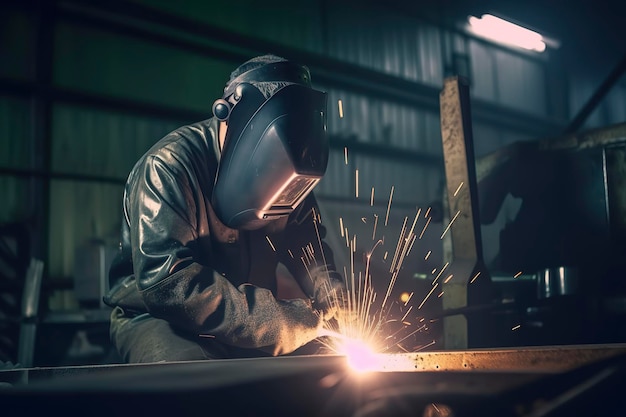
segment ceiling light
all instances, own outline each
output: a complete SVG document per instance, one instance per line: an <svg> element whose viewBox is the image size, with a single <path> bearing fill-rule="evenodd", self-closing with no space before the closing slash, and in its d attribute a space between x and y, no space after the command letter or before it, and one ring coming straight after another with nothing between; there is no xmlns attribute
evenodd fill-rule
<svg viewBox="0 0 626 417"><path fill-rule="evenodd" d="M546 43L541 34L490 14L483 14L480 19L471 15L468 19L470 31L477 35L497 42L522 48L528 50L539 52L543 52L546 48Z"/></svg>

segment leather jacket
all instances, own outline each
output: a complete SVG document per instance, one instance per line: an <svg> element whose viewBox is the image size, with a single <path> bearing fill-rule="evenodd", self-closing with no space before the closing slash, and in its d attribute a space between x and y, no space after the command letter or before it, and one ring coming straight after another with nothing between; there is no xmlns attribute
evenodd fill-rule
<svg viewBox="0 0 626 417"><path fill-rule="evenodd" d="M308 299L281 300L276 298L276 270L279 262L284 264L308 296L313 297L315 281L329 269L333 279L337 278L331 249L323 242L324 229L319 222L317 203L312 193L290 216L275 221L262 229L251 231L236 230L226 227L217 217L210 203L220 155L217 145L217 120L209 119L174 130L154 145L133 167L124 190L122 232L119 252L109 271L111 289L104 299L108 305L121 307L128 314L148 313L154 317L166 320L174 327L192 337L211 336L231 346L263 349L275 355L289 353L316 337L323 318L312 307Z"/></svg>

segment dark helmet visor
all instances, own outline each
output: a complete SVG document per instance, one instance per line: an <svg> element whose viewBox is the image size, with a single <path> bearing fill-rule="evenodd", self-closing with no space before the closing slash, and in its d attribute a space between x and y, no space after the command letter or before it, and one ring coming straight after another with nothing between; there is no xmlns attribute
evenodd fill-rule
<svg viewBox="0 0 626 417"><path fill-rule="evenodd" d="M271 220L289 215L310 192L325 173L328 161L328 142L326 132L326 93L296 84L282 88L260 106L245 123L243 129L230 125L237 120L238 112L250 114L244 94L231 115L228 130L234 135L227 135L213 192L213 203L216 213L224 224L232 228L252 230L261 227Z"/></svg>

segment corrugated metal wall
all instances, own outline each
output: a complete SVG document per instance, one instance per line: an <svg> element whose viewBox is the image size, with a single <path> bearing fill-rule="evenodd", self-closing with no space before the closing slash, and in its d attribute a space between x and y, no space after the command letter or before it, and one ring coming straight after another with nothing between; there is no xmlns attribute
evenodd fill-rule
<svg viewBox="0 0 626 417"><path fill-rule="evenodd" d="M469 43L469 52L471 59L471 70L472 90L475 97L528 113L540 116L551 116L550 110L547 105L547 83L545 69L546 63L542 60L531 56L525 57L520 54L511 53L501 49L490 47L486 44L472 39Z"/></svg>
<svg viewBox="0 0 626 417"><path fill-rule="evenodd" d="M141 117L114 112L59 105L54 108L51 159L51 171L71 174L116 179L123 179L134 164L139 155L146 151L156 140L179 125L175 122L153 118ZM122 183L99 181L56 180L51 183L50 200L50 236L54 243L50 245L49 256L56 261L49 264L49 272L52 276L67 277L73 275L75 248L95 238L102 239L115 248L119 239L123 187Z"/></svg>
<svg viewBox="0 0 626 417"><path fill-rule="evenodd" d="M468 59L473 98L539 117L551 114L546 86L548 82L545 67L549 62L468 39L413 17L391 12L379 5L321 1L298 4L284 0L261 3L248 0L211 7L202 1L135 1L245 35L344 61L414 82L416 87L440 88L455 54ZM189 116L207 115L234 64L211 54L195 53L71 22L63 22L55 29L53 86L99 95L191 110ZM123 180L133 163L148 146L170 130L188 120L148 117L90 106L82 107L53 103L50 170L60 172ZM348 88L321 86L329 92L330 113L327 127L333 137L352 138L360 143L442 157L438 106L417 105ZM348 164L342 148L333 148L327 175L319 186L318 195L336 205L342 198L348 211L353 204L369 206L372 187L377 204L385 205L394 186L394 202L410 213L415 206L425 207L440 197L444 181L442 166L354 152L348 147ZM73 250L89 237L109 238L115 235L120 219L121 183L56 179L50 184L49 249L47 264L50 277L71 278ZM31 167L32 138L29 101L0 96L1 164L5 167ZM11 78L32 79L33 57L23 51L24 43L34 44L34 26L23 13L13 12L2 21L3 58L0 75ZM482 155L511 142L530 138L530 133L478 121L473 125L477 155ZM0 175L9 202L2 207L2 221L8 220L28 202L23 180ZM212 41L188 33L185 37L210 45ZM338 101L342 101L344 117L339 116ZM359 190L356 199L357 169ZM445 46L452 39L452 48Z"/></svg>
<svg viewBox="0 0 626 417"><path fill-rule="evenodd" d="M30 105L26 100L0 96L0 146L0 167L17 169L32 166L34 151L32 144L29 140L31 133ZM7 175L0 175L0 187L3 202L0 206L0 222L17 221L27 220L33 211L28 178L18 178Z"/></svg>

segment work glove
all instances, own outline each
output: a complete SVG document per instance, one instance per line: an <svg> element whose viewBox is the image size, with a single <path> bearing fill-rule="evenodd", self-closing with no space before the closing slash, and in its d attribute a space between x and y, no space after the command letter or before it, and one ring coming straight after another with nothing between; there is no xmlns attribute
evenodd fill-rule
<svg viewBox="0 0 626 417"><path fill-rule="evenodd" d="M310 275L313 282L313 288L312 307L319 312L324 322L329 321L337 317L342 311L347 309L347 289L344 281L336 271L330 270L325 266L319 266L310 271Z"/></svg>

